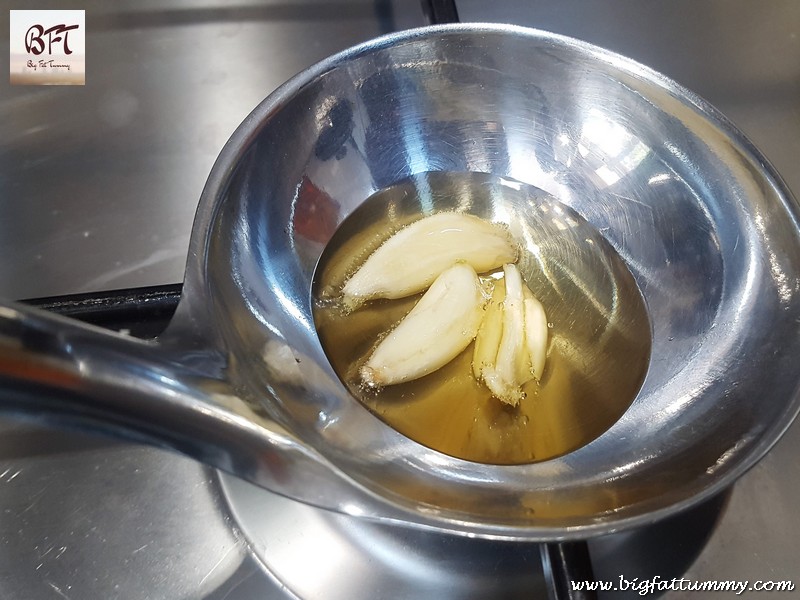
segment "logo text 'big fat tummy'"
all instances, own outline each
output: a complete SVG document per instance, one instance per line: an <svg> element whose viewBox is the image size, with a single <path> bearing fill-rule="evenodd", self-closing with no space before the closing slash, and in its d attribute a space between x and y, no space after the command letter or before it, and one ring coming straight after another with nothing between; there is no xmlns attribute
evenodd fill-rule
<svg viewBox="0 0 800 600"><path fill-rule="evenodd" d="M85 85L85 10L10 10L10 84L15 85Z"/></svg>

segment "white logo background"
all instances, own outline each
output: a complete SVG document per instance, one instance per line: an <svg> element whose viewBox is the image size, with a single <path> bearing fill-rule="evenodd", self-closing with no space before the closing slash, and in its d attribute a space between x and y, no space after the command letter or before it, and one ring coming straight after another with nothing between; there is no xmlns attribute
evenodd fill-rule
<svg viewBox="0 0 800 600"><path fill-rule="evenodd" d="M10 83L17 85L85 85L85 10L10 10Z"/></svg>

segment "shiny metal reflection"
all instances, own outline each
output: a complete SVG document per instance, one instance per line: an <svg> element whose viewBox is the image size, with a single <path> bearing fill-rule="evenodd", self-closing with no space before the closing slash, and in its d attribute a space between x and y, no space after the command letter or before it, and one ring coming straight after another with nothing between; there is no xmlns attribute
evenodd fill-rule
<svg viewBox="0 0 800 600"><path fill-rule="evenodd" d="M795 358L800 350L800 246L797 204L768 164L735 127L700 98L641 65L583 43L542 32L504 26L463 25L420 29L383 38L330 58L293 79L261 104L233 135L208 179L196 220L182 301L171 327L157 344L139 343L9 304L0 317L0 372L5 410L56 414L174 448L287 496L364 518L489 537L556 539L581 537L647 523L701 501L733 482L769 450L798 412L800 380ZM371 194L418 173L433 171L489 173L539 187L556 197L600 233L627 265L644 300L653 331L648 372L632 405L613 426L590 443L559 458L531 465L493 466L454 459L411 442L373 416L352 398L331 369L314 330L310 292L315 264L340 222Z"/></svg>

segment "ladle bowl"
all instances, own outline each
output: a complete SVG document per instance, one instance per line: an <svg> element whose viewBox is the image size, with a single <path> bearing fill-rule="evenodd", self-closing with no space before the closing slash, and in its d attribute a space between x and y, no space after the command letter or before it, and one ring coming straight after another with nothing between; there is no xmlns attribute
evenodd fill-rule
<svg viewBox="0 0 800 600"><path fill-rule="evenodd" d="M484 537L537 540L582 538L651 522L706 499L736 480L774 445L800 409L800 240L797 203L767 161L730 122L706 102L674 82L633 61L573 39L515 26L465 25L429 27L387 36L338 54L298 75L268 97L239 127L221 153L204 189L193 230L182 298L172 324L156 342L137 341L10 303L0 306L0 395L3 410L97 429L175 449L288 497L357 517ZM625 413L592 441L561 456L532 464L490 465L458 459L417 443L389 427L353 398L332 369L315 330L311 292L316 263L340 223L373 193L425 172L483 173L532 185L551 195L599 232L624 263L643 298L650 338L647 373Z"/></svg>

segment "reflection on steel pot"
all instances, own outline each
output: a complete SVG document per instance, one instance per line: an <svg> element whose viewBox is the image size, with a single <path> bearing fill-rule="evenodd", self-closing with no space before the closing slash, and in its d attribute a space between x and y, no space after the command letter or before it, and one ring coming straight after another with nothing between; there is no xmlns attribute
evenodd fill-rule
<svg viewBox="0 0 800 600"><path fill-rule="evenodd" d="M460 25L426 28L385 37L334 56L292 79L257 107L230 139L208 179L196 218L182 299L171 326L156 343L135 341L9 303L0 308L0 372L3 410L69 421L170 447L282 494L351 515L475 535L537 540L576 538L646 523L701 501L733 482L771 448L800 407L800 308L798 207L772 168L733 125L701 99L641 65L576 40L516 27ZM631 273L645 304L651 343L646 375L629 407L613 425L589 443L560 457L532 464L497 466L459 460L417 444L384 424L352 397L330 366L315 331L310 292L316 263L335 227L373 193L423 172L482 172L532 185L552 195L600 232ZM493 218L511 220L519 213L513 205L491 205Z"/></svg>

